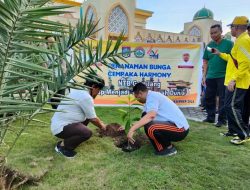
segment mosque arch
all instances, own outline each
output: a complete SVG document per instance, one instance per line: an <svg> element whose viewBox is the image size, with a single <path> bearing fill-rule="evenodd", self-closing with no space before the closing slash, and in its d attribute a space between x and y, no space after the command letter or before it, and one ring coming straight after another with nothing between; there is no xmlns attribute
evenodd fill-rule
<svg viewBox="0 0 250 190"><path fill-rule="evenodd" d="M189 35L195 36L199 37L202 36L202 32L200 28L198 26L194 25L189 31Z"/></svg>
<svg viewBox="0 0 250 190"><path fill-rule="evenodd" d="M134 39L135 42L142 42L143 40L141 35L140 32L137 32L137 33Z"/></svg>
<svg viewBox="0 0 250 190"><path fill-rule="evenodd" d="M123 32L124 32L125 37L125 41L128 37L129 35L129 19L127 11L123 7L119 2L118 4L114 4L111 8L108 15L107 14L106 25L107 25L106 30L106 34L111 37L109 38L116 39L122 31Z"/></svg>
<svg viewBox="0 0 250 190"><path fill-rule="evenodd" d="M93 21L97 21L97 13L95 7L91 5L90 4L86 10L88 11L86 11L86 15L85 15L88 21L91 19L91 16Z"/></svg>
<svg viewBox="0 0 250 190"><path fill-rule="evenodd" d="M173 41L169 35L166 41L166 43L172 43Z"/></svg>
<svg viewBox="0 0 250 190"><path fill-rule="evenodd" d="M158 43L164 43L164 41L160 33L156 41Z"/></svg>
<svg viewBox="0 0 250 190"><path fill-rule="evenodd" d="M145 40L145 43L155 43L155 40L152 36L150 32Z"/></svg>
<svg viewBox="0 0 250 190"><path fill-rule="evenodd" d="M180 39L178 35L177 38L175 42L178 43L180 43Z"/></svg>

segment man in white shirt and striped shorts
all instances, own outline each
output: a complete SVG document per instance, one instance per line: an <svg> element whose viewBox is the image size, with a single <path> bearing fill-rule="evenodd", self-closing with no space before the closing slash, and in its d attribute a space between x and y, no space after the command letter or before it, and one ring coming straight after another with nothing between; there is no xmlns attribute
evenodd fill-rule
<svg viewBox="0 0 250 190"><path fill-rule="evenodd" d="M177 105L172 102L169 98L158 92L154 92L147 89L146 85L142 83L138 83L133 87L133 92L136 99L141 103L145 103L144 108L142 118L131 127L129 131L127 136L129 141L133 144L136 141L133 139L133 135L136 130L144 126L145 131L155 150L155 155L161 155L170 156L178 153L172 142L180 141L184 139L187 135L189 131L189 125L185 117Z"/></svg>

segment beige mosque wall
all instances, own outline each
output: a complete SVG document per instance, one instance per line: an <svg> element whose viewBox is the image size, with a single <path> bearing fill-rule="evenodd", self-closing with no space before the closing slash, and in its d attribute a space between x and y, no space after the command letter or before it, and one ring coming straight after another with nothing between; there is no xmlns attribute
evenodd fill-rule
<svg viewBox="0 0 250 190"><path fill-rule="evenodd" d="M102 37L103 39L107 39L109 35L114 36L112 37L118 36L120 32L109 32L109 26L111 27L111 31L113 31L112 24L108 22L112 10L118 6L120 7L120 13L122 9L123 14L124 13L123 17L126 17L128 29L126 37L128 41L134 42L133 41L149 43L192 43L203 42L207 43L211 40L209 31L211 26L215 24L223 24L219 21L217 21L210 17L206 19L206 17L201 19L196 17L203 16L204 10L208 12L208 16L211 16L212 12L209 10L204 8L200 10L196 13L192 22L184 23L184 31L181 33L176 33L161 31L146 29L147 19L153 15L153 12L146 10L136 9L136 0L85 0L83 4L81 4L71 0L55 0L57 5L70 4L77 6L67 9L73 13L68 13L63 15L50 17L48 18L50 19L64 23L70 23L75 26L80 16L80 6L83 10L83 16L87 15L88 18L90 18L90 13L94 13L94 19L96 20L100 19L98 26L98 28L105 27L94 36L98 38ZM196 29L193 31L194 27Z"/></svg>
<svg viewBox="0 0 250 190"><path fill-rule="evenodd" d="M184 34L189 34L191 29L194 27L196 27L200 29L201 33L201 37L200 41L205 42L207 44L210 40L211 42L210 31L210 27L215 24L219 24L222 25L222 22L211 19L199 19L201 20L196 20L192 22L185 23L184 26Z"/></svg>
<svg viewBox="0 0 250 190"><path fill-rule="evenodd" d="M138 35L139 37L140 35L142 43L143 42L148 43L156 42L154 43L189 43L198 42L198 38L200 37L182 34L167 32L153 30L145 29L140 29L136 28L135 31L135 37L134 41L140 42Z"/></svg>
<svg viewBox="0 0 250 190"><path fill-rule="evenodd" d="M84 13L86 13L90 5L91 6L96 10L97 18L100 18L99 27L106 27L101 31L99 32L98 37L102 37L106 39L107 39L108 35L108 21L111 10L117 6L119 6L122 8L128 19L128 33L127 37L130 42L133 38L134 30L135 16L134 18L135 10L135 0L111 0L105 1L101 0L88 0L83 3L82 8L83 6ZM115 35L117 34L112 34Z"/></svg>
<svg viewBox="0 0 250 190"><path fill-rule="evenodd" d="M136 41L152 43L187 43L198 42L198 36L192 36L184 34L173 33L153 30L145 29L147 21L146 19L152 16L153 12L139 9L136 9L135 4L135 0L127 1L129 0L108 0L104 1L94 0L88 0L83 3L82 8L83 6L84 13L88 12L89 7L92 7L97 17L101 19L99 23L99 27L105 26L105 29L99 32L98 38L102 36L105 39L107 39L109 33L108 30L108 18L111 10L118 5L121 6L128 17L129 24L129 28L128 41ZM108 2L109 6L106 6ZM116 34L111 34L114 35Z"/></svg>
<svg viewBox="0 0 250 190"><path fill-rule="evenodd" d="M75 7L71 7L67 9L64 10L68 11L70 12L62 15L52 16L48 17L49 20L57 21L62 23L67 24L69 23L74 26L77 23L80 16L80 5L82 4L78 3L73 4L74 6ZM59 1L53 4L56 6L64 6L69 4L65 4L63 3L64 1L62 0L57 0Z"/></svg>
<svg viewBox="0 0 250 190"><path fill-rule="evenodd" d="M145 29L146 28L147 20L148 18L152 16L153 12L151 12L139 9L136 9L135 14L135 20L134 27L137 28Z"/></svg>
<svg viewBox="0 0 250 190"><path fill-rule="evenodd" d="M135 17L135 25L134 23L135 28L139 28L144 29L146 28L146 23L147 23L145 19L146 18Z"/></svg>

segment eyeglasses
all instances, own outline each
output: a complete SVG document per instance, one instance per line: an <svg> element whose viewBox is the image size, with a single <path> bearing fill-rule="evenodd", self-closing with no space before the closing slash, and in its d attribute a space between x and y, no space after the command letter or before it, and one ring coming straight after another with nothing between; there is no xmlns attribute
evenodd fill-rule
<svg viewBox="0 0 250 190"><path fill-rule="evenodd" d="M231 29L235 27L235 25L231 25L230 27Z"/></svg>

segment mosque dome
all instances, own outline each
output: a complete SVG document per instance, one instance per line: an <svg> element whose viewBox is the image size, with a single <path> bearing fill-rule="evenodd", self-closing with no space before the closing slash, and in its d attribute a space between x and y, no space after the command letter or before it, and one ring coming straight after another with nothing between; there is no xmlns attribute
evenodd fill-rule
<svg viewBox="0 0 250 190"><path fill-rule="evenodd" d="M204 7L205 8L203 8L196 12L193 18L193 20L206 19L213 19L214 17L214 15L212 11Z"/></svg>

